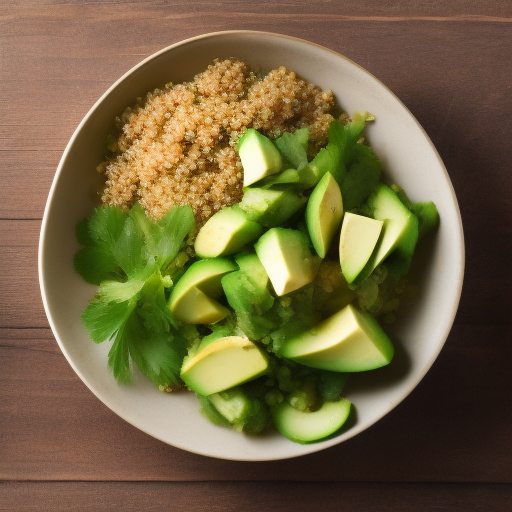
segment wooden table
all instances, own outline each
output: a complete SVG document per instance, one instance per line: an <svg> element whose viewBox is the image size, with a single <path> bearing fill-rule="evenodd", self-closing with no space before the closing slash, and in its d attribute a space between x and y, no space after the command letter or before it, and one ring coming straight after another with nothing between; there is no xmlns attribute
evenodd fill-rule
<svg viewBox="0 0 512 512"><path fill-rule="evenodd" d="M0 160L1 180L0 229L0 511L127 510L259 511L264 510L512 511L512 409L511 405L512 301L512 7L510 0L467 2L462 0L442 1L273 1L90 1L0 1ZM453 182L460 204L465 229L467 262L463 295L455 324L440 357L417 389L387 417L354 439L323 452L290 461L244 463L210 459L167 446L130 426L105 407L78 379L57 346L42 308L37 275L37 244L45 202L59 159L74 129L94 102L116 79L143 58L172 43L207 32L234 29L268 30L307 39L342 53L369 70L393 90L418 119L439 150Z"/></svg>

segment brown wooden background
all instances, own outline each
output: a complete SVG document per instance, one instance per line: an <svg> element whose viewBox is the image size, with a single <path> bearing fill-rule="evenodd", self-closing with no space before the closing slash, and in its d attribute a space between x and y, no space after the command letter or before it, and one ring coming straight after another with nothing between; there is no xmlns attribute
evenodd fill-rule
<svg viewBox="0 0 512 512"><path fill-rule="evenodd" d="M0 0L0 511L114 510L233 511L243 510L496 511L512 511L512 302L512 1L364 1L236 0L212 1L14 1ZM467 258L465 282L459 313L444 350L423 382L399 407L372 428L340 446L299 459L265 463L239 463L200 457L162 444L121 421L85 388L60 352L50 330L41 303L37 272L37 245L43 209L57 164L70 136L86 112L111 83L146 56L174 42L203 33L230 29L268 30L304 38L336 50L367 68L397 94L423 125L444 159L459 199L465 229Z"/></svg>

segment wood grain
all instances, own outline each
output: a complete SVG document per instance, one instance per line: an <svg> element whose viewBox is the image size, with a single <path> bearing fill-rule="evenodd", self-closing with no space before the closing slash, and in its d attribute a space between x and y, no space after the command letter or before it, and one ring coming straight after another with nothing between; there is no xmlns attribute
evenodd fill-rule
<svg viewBox="0 0 512 512"><path fill-rule="evenodd" d="M317 483L268 482L262 483L205 482L173 483L127 483L107 482L99 484L62 482L53 483L43 482L39 483L23 482L19 483L0 483L0 509L5 512L59 511L96 512L100 510L117 510L130 511L171 509L175 511L212 512L238 511L257 512L264 510L278 510L282 512L298 512L315 510L320 505L323 512L343 510L347 512L382 510L392 510L396 512L471 512L508 511L512 496L512 486L491 484L464 485L450 484L356 484L331 482Z"/></svg>
<svg viewBox="0 0 512 512"><path fill-rule="evenodd" d="M448 511L509 510L512 499L512 410L509 405L512 326L510 302L512 237L512 85L512 4L509 0L453 1L358 0L330 1L205 0L201 1L40 1L15 2L0 0L0 347L0 510L150 510L173 506L173 510L313 510L389 510ZM104 91L119 77L145 57L177 41L207 32L234 29L266 30L301 37L340 52L366 68L390 88L415 115L439 151L453 183L461 209L466 239L466 273L461 303L454 327L439 358L416 390L388 416L357 437L334 448L295 460L266 463L238 463L200 457L161 443L125 423L102 404L75 375L54 340L41 303L37 272L37 244L46 198L62 153L81 119Z"/></svg>

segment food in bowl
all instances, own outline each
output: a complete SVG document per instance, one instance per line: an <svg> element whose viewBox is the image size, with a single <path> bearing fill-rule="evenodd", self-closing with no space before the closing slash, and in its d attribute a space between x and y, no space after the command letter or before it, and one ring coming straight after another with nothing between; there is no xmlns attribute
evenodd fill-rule
<svg viewBox="0 0 512 512"><path fill-rule="evenodd" d="M110 155L97 169L107 177L101 193L103 206L76 227L78 240L84 246L75 256L75 267L87 281L99 286L98 293L81 317L94 342L113 340L108 363L119 383L130 382L133 363L164 392L188 387L197 394L203 412L213 422L256 434L273 424L288 438L301 444L327 438L345 425L353 406L342 394L349 373L375 370L391 363L395 350L381 323L392 322L402 299L414 294L414 288L405 278L419 237L438 223L437 210L432 202L411 203L402 189L382 183L382 165L372 149L364 143L363 129L373 116L356 113L350 116L337 110L332 93L324 91L282 66L261 77L236 58L215 62L191 82L154 91L119 118L120 137L109 140Z"/></svg>

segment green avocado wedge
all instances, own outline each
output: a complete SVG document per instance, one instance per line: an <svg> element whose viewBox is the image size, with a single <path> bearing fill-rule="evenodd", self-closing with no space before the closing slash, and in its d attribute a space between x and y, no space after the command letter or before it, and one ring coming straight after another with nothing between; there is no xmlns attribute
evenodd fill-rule
<svg viewBox="0 0 512 512"><path fill-rule="evenodd" d="M215 213L200 229L196 238L194 247L197 255L203 258L212 258L237 253L247 244L258 238L265 229L258 223L248 219L246 213L236 205L224 208Z"/></svg>
<svg viewBox="0 0 512 512"><path fill-rule="evenodd" d="M326 173L321 179L314 189L309 198L305 213L306 223L311 241L318 255L323 259L327 252L335 234L339 228L344 214L342 197L339 185L330 173Z"/></svg>
<svg viewBox="0 0 512 512"><path fill-rule="evenodd" d="M349 416L351 409L351 403L345 399L335 402L324 402L318 410L311 412L297 410L285 401L271 407L271 412L275 425L279 432L292 441L303 444L321 440L337 432L345 423Z"/></svg>
<svg viewBox="0 0 512 512"><path fill-rule="evenodd" d="M369 276L378 265L391 255L400 261L400 265L395 266L399 270L398 275L403 275L407 272L415 249L419 234L419 225L417 216L408 209L402 202L395 191L391 188L381 183L377 187L375 191L368 199L367 204L374 219L383 221L383 231L375 249L367 264L358 277L355 284L360 284L365 278Z"/></svg>
<svg viewBox="0 0 512 512"><path fill-rule="evenodd" d="M217 322L229 315L230 311L216 301L223 293L221 282L222 277L227 273L237 270L237 265L229 260L221 258L198 260L188 268L173 288L168 301L168 306L174 318L178 321L194 324L209 324Z"/></svg>
<svg viewBox="0 0 512 512"><path fill-rule="evenodd" d="M394 354L394 348L390 339L377 322L370 314L359 311L350 304L309 330L287 341L281 346L278 355L310 367L339 372L358 372L376 369L389 364Z"/></svg>
<svg viewBox="0 0 512 512"><path fill-rule="evenodd" d="M277 295L281 296L298 289L313 281L316 275L320 261L318 257L312 254L309 248L308 236L297 230L282 228L272 228L259 238L255 245L256 253L267 273Z"/></svg>
<svg viewBox="0 0 512 512"><path fill-rule="evenodd" d="M278 150L271 140L251 127L245 133L240 139L238 143L238 151L243 167L243 186L246 187L256 182L269 175L277 173L281 170L282 162L282 157Z"/></svg>
<svg viewBox="0 0 512 512"><path fill-rule="evenodd" d="M245 213L248 219L259 223L268 227L273 227L281 225L296 213L306 202L306 198L299 195L289 190L276 190L260 188L249 188L244 189L244 194L239 206Z"/></svg>
<svg viewBox="0 0 512 512"><path fill-rule="evenodd" d="M344 277L349 284L353 283L369 260L378 242L383 226L383 221L378 220L347 212L344 218L340 235L339 254L341 269Z"/></svg>
<svg viewBox="0 0 512 512"><path fill-rule="evenodd" d="M247 338L239 336L227 336L209 344L194 356L190 358L186 358L181 369L181 377L187 387L200 395L206 396L226 390L259 377L266 373L268 368L268 357L259 347Z"/></svg>

